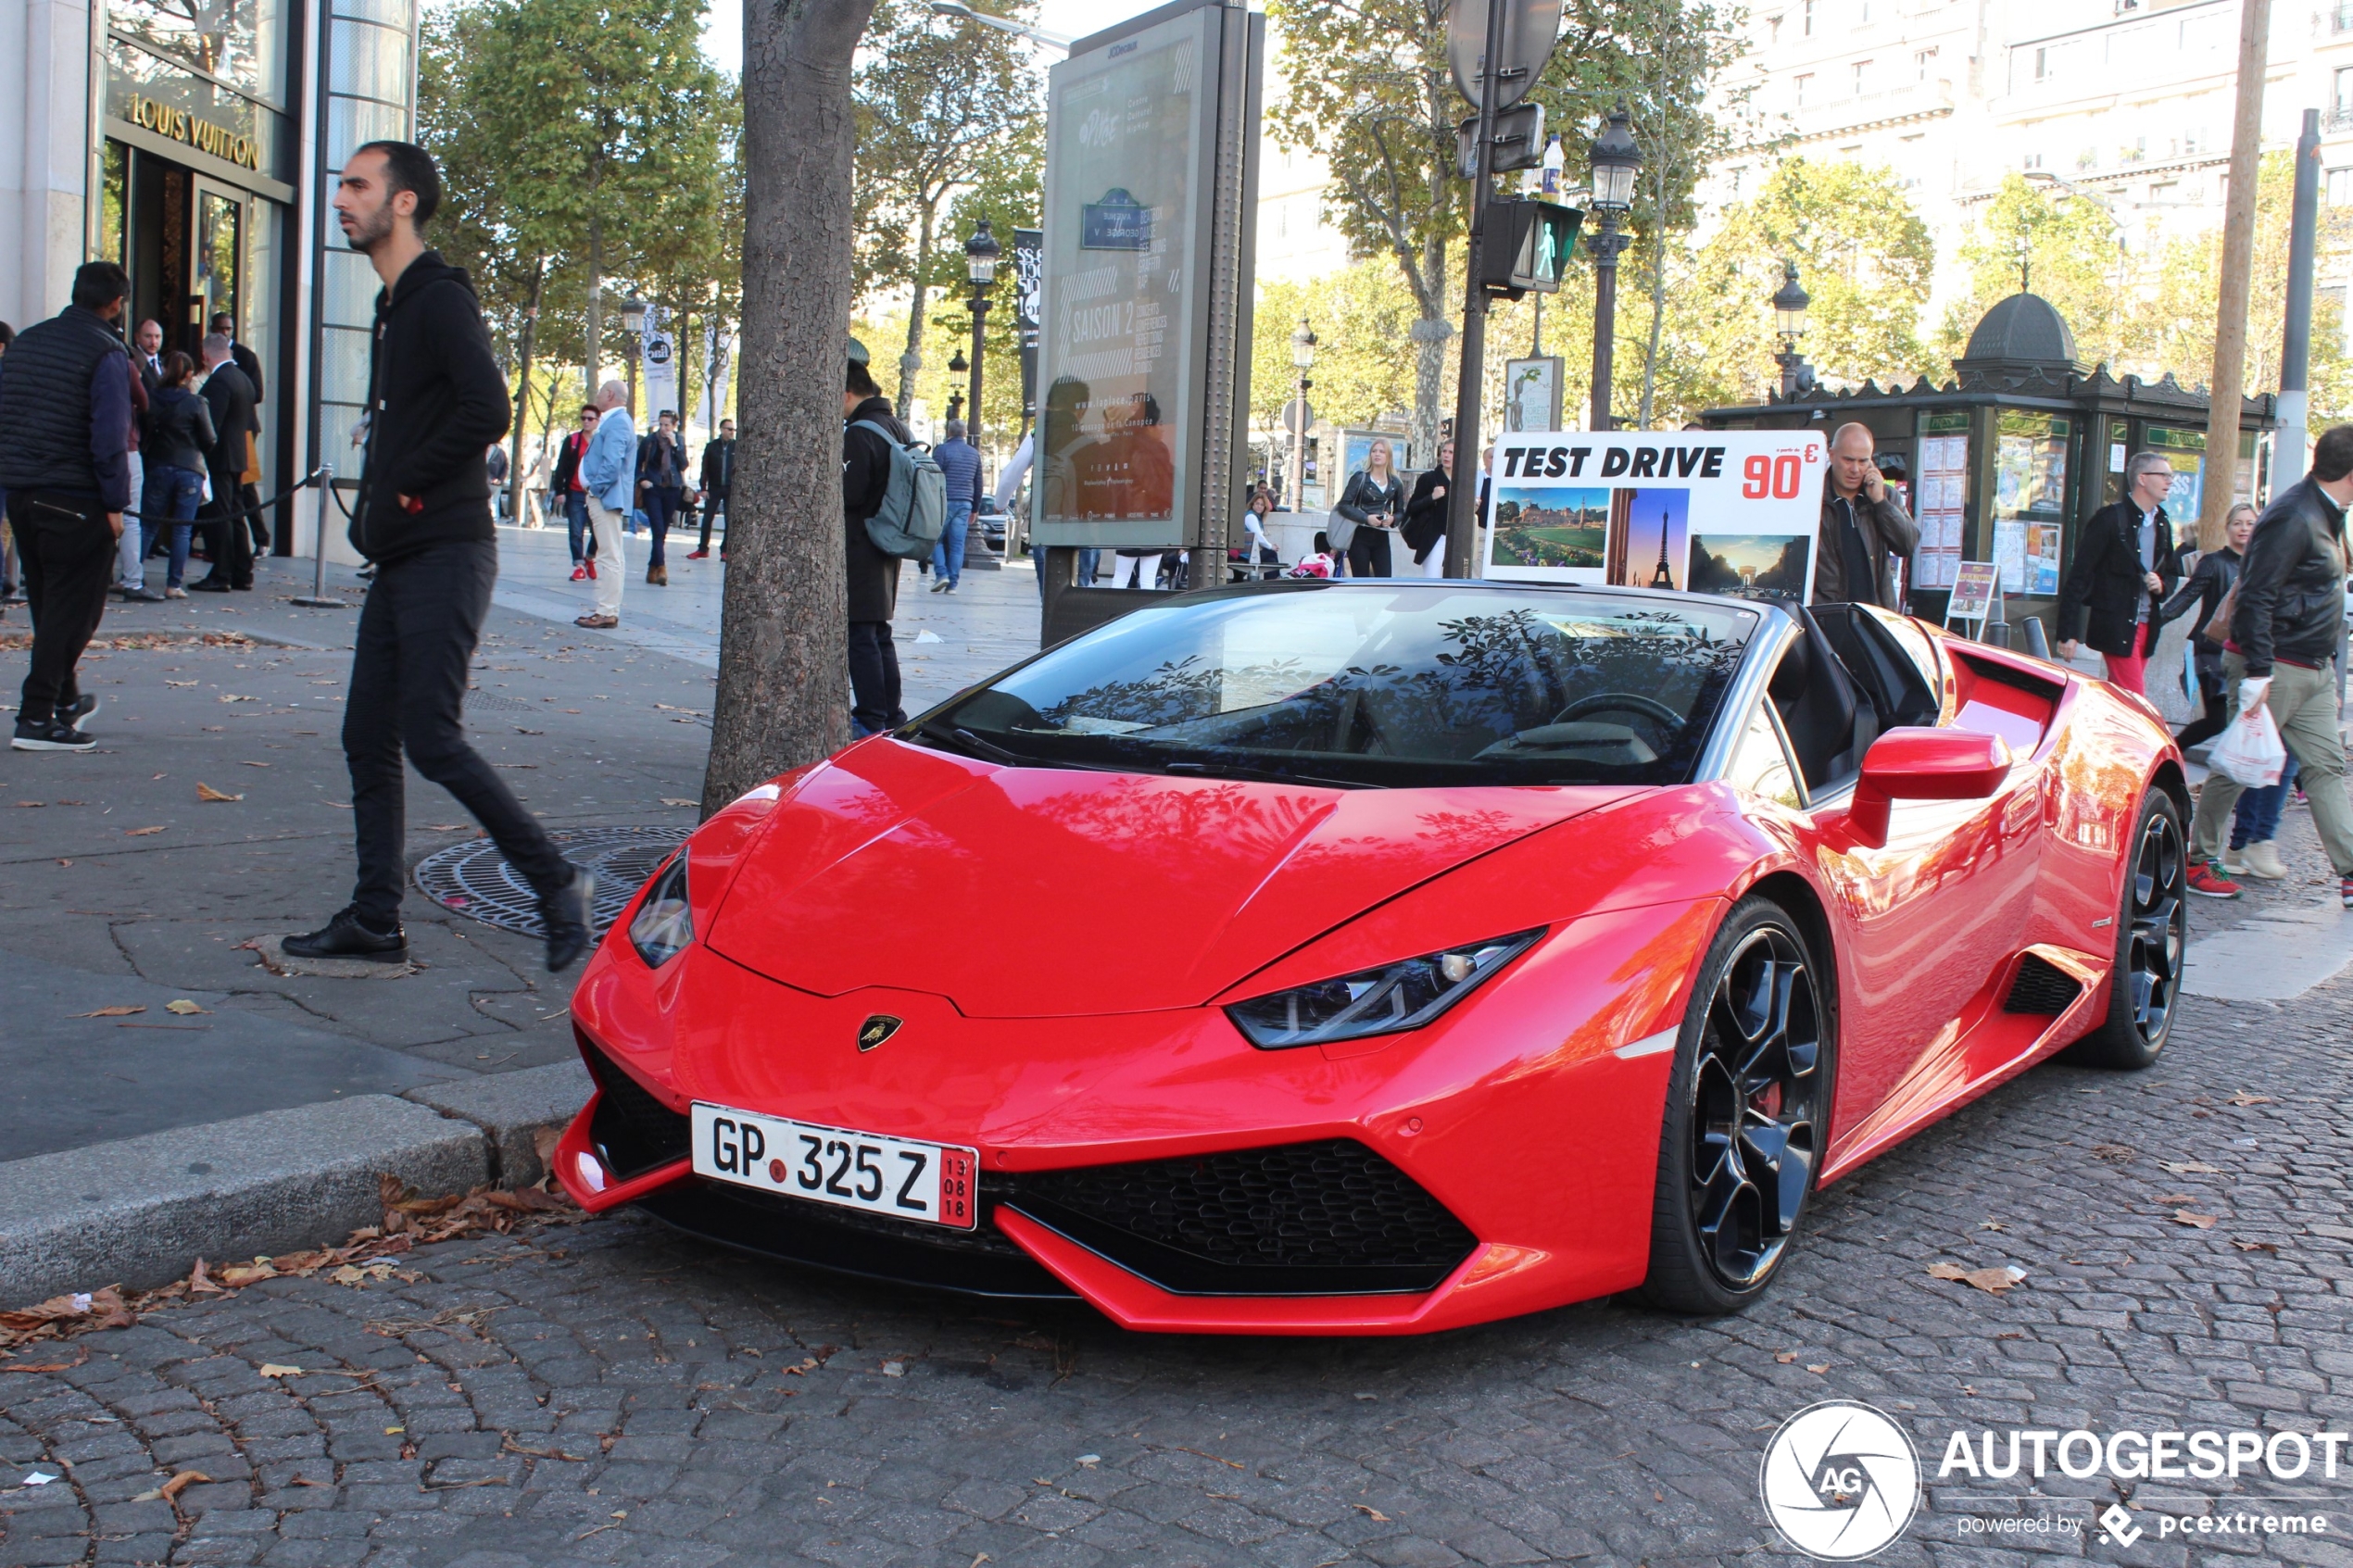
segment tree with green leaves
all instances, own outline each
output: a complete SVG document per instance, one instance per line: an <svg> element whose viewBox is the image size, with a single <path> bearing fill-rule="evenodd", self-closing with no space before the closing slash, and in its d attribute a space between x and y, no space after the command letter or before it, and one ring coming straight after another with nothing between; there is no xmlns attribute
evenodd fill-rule
<svg viewBox="0 0 2353 1568"><path fill-rule="evenodd" d="M1453 315L1461 308L1460 243L1467 228L1470 184L1459 175L1455 126L1473 111L1453 85L1446 52L1447 0L1270 0L1268 12L1280 31L1288 95L1269 115L1279 142L1322 154L1332 170L1329 213L1357 257L1392 258L1414 298L1418 317L1409 329L1416 360L1412 427L1416 450L1435 450ZM1725 24L1711 9L1663 0L1569 0L1556 49L1531 93L1570 148L1582 149L1617 98L1646 94L1660 106L1697 106L1705 89L1710 51L1680 47L1681 36L1695 27L1721 31ZM1671 213L1686 204L1700 169L1694 158L1678 158L1667 179L1663 207Z"/></svg>
<svg viewBox="0 0 2353 1568"><path fill-rule="evenodd" d="M990 182L1005 191L1037 192L1043 161L1043 80L1029 61L1027 44L1000 30L939 17L920 0L881 0L870 28L854 87L859 122L857 169L860 282L863 288L907 288L911 293L895 400L904 415L914 394L932 290L944 287L951 294L965 276L961 231L940 232L950 200ZM1015 19L1031 20L1035 7L1025 0L1007 13ZM1023 227L1036 226L1035 201L1017 216Z"/></svg>

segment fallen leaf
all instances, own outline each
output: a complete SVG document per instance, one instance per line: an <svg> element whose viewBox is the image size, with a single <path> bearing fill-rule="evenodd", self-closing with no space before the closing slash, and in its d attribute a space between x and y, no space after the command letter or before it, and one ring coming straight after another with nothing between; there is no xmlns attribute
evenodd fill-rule
<svg viewBox="0 0 2353 1568"><path fill-rule="evenodd" d="M205 1261L199 1257L193 1269L187 1282L191 1294L206 1295L224 1293L222 1286L213 1282L209 1276Z"/></svg>
<svg viewBox="0 0 2353 1568"><path fill-rule="evenodd" d="M1795 1362L1797 1359L1797 1353L1793 1351L1776 1352L1773 1359L1779 1363L1787 1364Z"/></svg>
<svg viewBox="0 0 2353 1568"><path fill-rule="evenodd" d="M2093 1146L2092 1151L2096 1157L2112 1163L2125 1162L2136 1157L2139 1151L2133 1147L2118 1144L2103 1143Z"/></svg>
<svg viewBox="0 0 2353 1568"><path fill-rule="evenodd" d="M1813 1374L1826 1374L1830 1369L1830 1365L1826 1363L1808 1365L1806 1370Z"/></svg>
<svg viewBox="0 0 2353 1568"><path fill-rule="evenodd" d="M1995 1220L1989 1219L1979 1223L1979 1229L1994 1232L2007 1232L2007 1226L2004 1223Z"/></svg>
<svg viewBox="0 0 2353 1568"><path fill-rule="evenodd" d="M281 1363L265 1363L258 1369L258 1374L266 1378L280 1379L288 1377L304 1375L304 1369L296 1365Z"/></svg>
<svg viewBox="0 0 2353 1568"><path fill-rule="evenodd" d="M208 1011L189 998L176 998L166 1004L166 1010L178 1015L208 1015Z"/></svg>
<svg viewBox="0 0 2353 1568"><path fill-rule="evenodd" d="M223 694L217 699L222 703L251 702L258 699L252 696L233 694Z"/></svg>
<svg viewBox="0 0 2353 1568"><path fill-rule="evenodd" d="M176 1474L158 1489L159 1495L164 1499L176 1499L179 1494L192 1485L209 1482L211 1478L207 1474L194 1470L184 1470Z"/></svg>
<svg viewBox="0 0 2353 1568"><path fill-rule="evenodd" d="M39 809L44 807L44 802L34 800L20 800L15 803L18 808L28 809Z"/></svg>
<svg viewBox="0 0 2353 1568"><path fill-rule="evenodd" d="M2273 1102L2272 1097L2254 1094L2242 1090L2233 1094L2224 1103L2238 1106L2246 1106Z"/></svg>
<svg viewBox="0 0 2353 1568"><path fill-rule="evenodd" d="M269 769L272 765L265 761L250 760L243 760L241 765L254 768L264 769Z"/></svg>
<svg viewBox="0 0 2353 1568"><path fill-rule="evenodd" d="M1390 1523L1389 1516L1373 1507L1360 1502L1354 1502L1350 1505L1361 1512L1373 1521L1379 1523Z"/></svg>
<svg viewBox="0 0 2353 1568"><path fill-rule="evenodd" d="M0 1374L47 1374L71 1370L82 1365L87 1359L86 1351L82 1358L74 1361L18 1365L0 1365Z"/></svg>
<svg viewBox="0 0 2353 1568"><path fill-rule="evenodd" d="M2162 1168L2170 1173L2220 1173L2219 1168L2203 1162L2194 1161L2162 1162Z"/></svg>
<svg viewBox="0 0 2353 1568"><path fill-rule="evenodd" d="M165 825L156 825L137 829L126 830L126 836L144 836L161 833L166 830Z"/></svg>
<svg viewBox="0 0 2353 1568"><path fill-rule="evenodd" d="M277 1270L267 1264L233 1264L222 1266L217 1276L220 1284L233 1288L242 1286L277 1276Z"/></svg>
<svg viewBox="0 0 2353 1568"><path fill-rule="evenodd" d="M120 1017L144 1013L146 1010L145 1006L135 1005L111 1005L84 1013L70 1016L78 1018Z"/></svg>
<svg viewBox="0 0 2353 1568"><path fill-rule="evenodd" d="M1965 1283L1988 1293L1999 1295L2026 1279L2026 1273L2014 1267L1992 1267L1969 1270L1951 1261L1940 1261L1928 1266L1927 1273L1931 1277L1946 1281Z"/></svg>
<svg viewBox="0 0 2353 1568"><path fill-rule="evenodd" d="M2170 1194L2156 1197L2150 1201L2163 1205L2184 1205L2194 1201L2192 1196L2187 1194Z"/></svg>
<svg viewBox="0 0 2353 1568"><path fill-rule="evenodd" d="M2279 1248L2276 1243L2234 1239L2233 1243L2233 1247L2244 1251L2260 1251L2276 1254Z"/></svg>
<svg viewBox="0 0 2353 1568"><path fill-rule="evenodd" d="M2210 1228L2217 1223L2218 1217L2213 1215L2199 1213L2184 1208L2176 1210L2172 1217L2175 1223L2187 1226L2203 1229Z"/></svg>
<svg viewBox="0 0 2353 1568"><path fill-rule="evenodd" d="M226 803L242 801L245 797L243 794L235 794L220 791L200 781L196 786L196 795L200 802L212 803Z"/></svg>
<svg viewBox="0 0 2353 1568"><path fill-rule="evenodd" d="M661 797L661 804L671 807L688 808L699 807L699 800L695 799L670 797Z"/></svg>

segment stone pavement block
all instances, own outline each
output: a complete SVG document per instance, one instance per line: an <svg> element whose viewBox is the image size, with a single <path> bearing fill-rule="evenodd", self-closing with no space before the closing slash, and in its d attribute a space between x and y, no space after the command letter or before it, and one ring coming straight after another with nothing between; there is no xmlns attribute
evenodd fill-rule
<svg viewBox="0 0 2353 1568"><path fill-rule="evenodd" d="M113 1281L139 1289L178 1279L200 1255L217 1259L290 1250L335 1241L382 1216L377 1177L387 1171L426 1193L461 1192L487 1179L486 1142L475 1127L390 1096L368 1095L0 1163L0 1299L24 1302Z"/></svg>
<svg viewBox="0 0 2353 1568"><path fill-rule="evenodd" d="M484 1133L494 1160L493 1178L510 1188L529 1185L546 1175L533 1139L539 1129L564 1127L586 1102L594 1085L576 1052L569 1060L543 1067L488 1074L464 1082L422 1086L403 1097L478 1126Z"/></svg>

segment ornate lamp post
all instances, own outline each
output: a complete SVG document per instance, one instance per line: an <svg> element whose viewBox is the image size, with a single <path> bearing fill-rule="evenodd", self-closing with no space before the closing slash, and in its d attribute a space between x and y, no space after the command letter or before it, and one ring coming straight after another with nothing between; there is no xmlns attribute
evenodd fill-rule
<svg viewBox="0 0 2353 1568"><path fill-rule="evenodd" d="M630 414L634 420L636 413L639 361L643 352L642 334L648 310L648 304L634 291L622 307L622 320L630 344L626 353L626 375ZM592 398L596 389L590 388Z"/></svg>
<svg viewBox="0 0 2353 1568"><path fill-rule="evenodd" d="M950 392L945 419L957 420L963 417L965 394L962 388ZM960 347L953 355L947 368L952 376L965 375L971 367Z"/></svg>
<svg viewBox="0 0 2353 1568"><path fill-rule="evenodd" d="M1771 298L1776 331L1782 346L1774 358L1781 371L1780 396L1786 401L1811 388L1814 383L1813 369L1803 359L1797 345L1804 334L1810 297L1799 282L1799 271L1794 260L1783 260L1784 282Z"/></svg>
<svg viewBox="0 0 2353 1568"><path fill-rule="evenodd" d="M982 407L985 316L989 307L989 295L994 286L1001 246L993 234L989 220L984 217L964 247L968 278L974 292L969 303L972 316L970 378L967 398L967 437L976 448L980 444L980 410Z"/></svg>
<svg viewBox="0 0 2353 1568"><path fill-rule="evenodd" d="M1303 315L1297 329L1290 335L1291 358L1296 372L1295 400L1292 411L1290 497L1290 509L1297 512L1303 506L1304 458L1306 436L1310 421L1307 395L1312 384L1308 373L1313 367L1318 340Z"/></svg>
<svg viewBox="0 0 2353 1568"><path fill-rule="evenodd" d="M1610 115L1604 131L1591 148L1592 189L1591 205L1600 215L1600 229L1590 243L1595 268L1594 329L1590 428L1600 433L1615 427L1610 409L1614 358L1615 308L1617 258L1630 238L1619 232L1619 221L1629 207L1643 157L1630 132L1630 118L1622 102Z"/></svg>

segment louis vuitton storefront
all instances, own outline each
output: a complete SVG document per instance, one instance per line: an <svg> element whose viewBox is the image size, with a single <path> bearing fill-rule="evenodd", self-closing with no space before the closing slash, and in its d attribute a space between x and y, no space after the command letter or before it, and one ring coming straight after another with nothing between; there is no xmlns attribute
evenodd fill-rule
<svg viewBox="0 0 2353 1568"><path fill-rule="evenodd" d="M119 261L132 282L126 329L154 320L167 345L195 354L210 320L225 312L262 369L261 491L276 495L322 460L349 469L347 434L364 396L365 335L376 284L363 259L344 248L327 207L333 175L352 147L368 139L413 135L416 0L27 0L21 50L0 35L0 59L14 52L23 63L23 91L0 114L0 206L21 204L17 237L0 237L0 317L19 328L64 305L74 267L90 258ZM316 521L315 491L279 514L291 527L272 527L280 549L307 550Z"/></svg>

